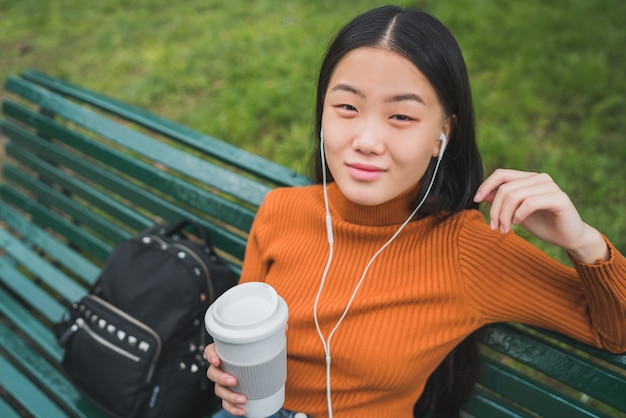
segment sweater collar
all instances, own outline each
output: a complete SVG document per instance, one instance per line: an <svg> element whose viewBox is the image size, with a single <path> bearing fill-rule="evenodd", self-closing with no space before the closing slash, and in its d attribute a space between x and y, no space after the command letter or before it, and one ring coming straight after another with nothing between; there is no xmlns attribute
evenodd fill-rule
<svg viewBox="0 0 626 418"><path fill-rule="evenodd" d="M341 219L350 223L368 226L383 226L401 224L406 220L413 210L412 203L414 201L418 191L417 186L409 189L392 199L379 205L370 206L357 204L347 199L341 192L335 181L328 185L329 204L332 212L337 213Z"/></svg>

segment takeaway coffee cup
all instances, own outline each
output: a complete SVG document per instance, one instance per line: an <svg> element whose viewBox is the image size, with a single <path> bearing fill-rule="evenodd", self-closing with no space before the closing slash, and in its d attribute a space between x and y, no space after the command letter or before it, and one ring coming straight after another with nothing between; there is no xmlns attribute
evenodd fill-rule
<svg viewBox="0 0 626 418"><path fill-rule="evenodd" d="M250 282L237 285L224 293L210 306L205 315L205 323L207 331L214 339L216 351L221 360L221 367L223 371L236 377L238 382L233 391L246 395L248 401L245 406L248 417L252 418L269 416L277 412L283 405L286 376L286 339L285 328L288 317L288 309L285 302L270 285L259 282Z"/></svg>

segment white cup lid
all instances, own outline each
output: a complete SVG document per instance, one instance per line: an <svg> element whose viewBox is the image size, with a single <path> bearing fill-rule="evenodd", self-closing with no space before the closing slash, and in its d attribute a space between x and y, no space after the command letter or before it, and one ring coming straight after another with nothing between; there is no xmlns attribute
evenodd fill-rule
<svg viewBox="0 0 626 418"><path fill-rule="evenodd" d="M288 310L285 302L270 285L260 282L248 282L233 287L220 296L209 308L205 315L205 322L207 330L215 339L223 342L239 344L263 340L285 326L288 316Z"/></svg>

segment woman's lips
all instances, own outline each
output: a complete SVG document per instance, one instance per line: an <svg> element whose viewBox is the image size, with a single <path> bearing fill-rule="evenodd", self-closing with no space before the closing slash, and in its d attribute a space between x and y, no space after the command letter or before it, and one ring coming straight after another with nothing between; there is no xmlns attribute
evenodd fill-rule
<svg viewBox="0 0 626 418"><path fill-rule="evenodd" d="M361 181L371 181L375 180L381 176L386 171L379 167L371 165L356 163L348 163L347 165L350 175L355 179Z"/></svg>

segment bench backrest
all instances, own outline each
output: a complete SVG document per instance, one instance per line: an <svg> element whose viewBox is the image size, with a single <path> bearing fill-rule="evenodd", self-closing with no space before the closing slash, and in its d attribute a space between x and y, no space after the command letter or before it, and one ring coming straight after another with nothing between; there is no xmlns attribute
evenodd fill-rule
<svg viewBox="0 0 626 418"><path fill-rule="evenodd" d="M27 71L19 76L11 76L5 85L7 96L3 102L2 132L8 139L5 152L11 160L3 165L3 182L0 186L0 216L5 227L0 233L0 293L0 313L15 327L53 364L62 357L48 326L60 318L67 304L82 295L97 276L100 268L114 244L157 222L175 222L185 215L208 229L216 247L239 274L248 231L258 206L267 192L273 187L305 185L311 182L305 176L213 138L121 102L34 71ZM483 349L484 373L467 410L474 416L505 417L547 416L552 417L626 416L626 355L612 355L543 331L511 324L488 327ZM27 368L34 357L18 346L9 353L19 368ZM11 340L0 332L0 345Z"/></svg>

